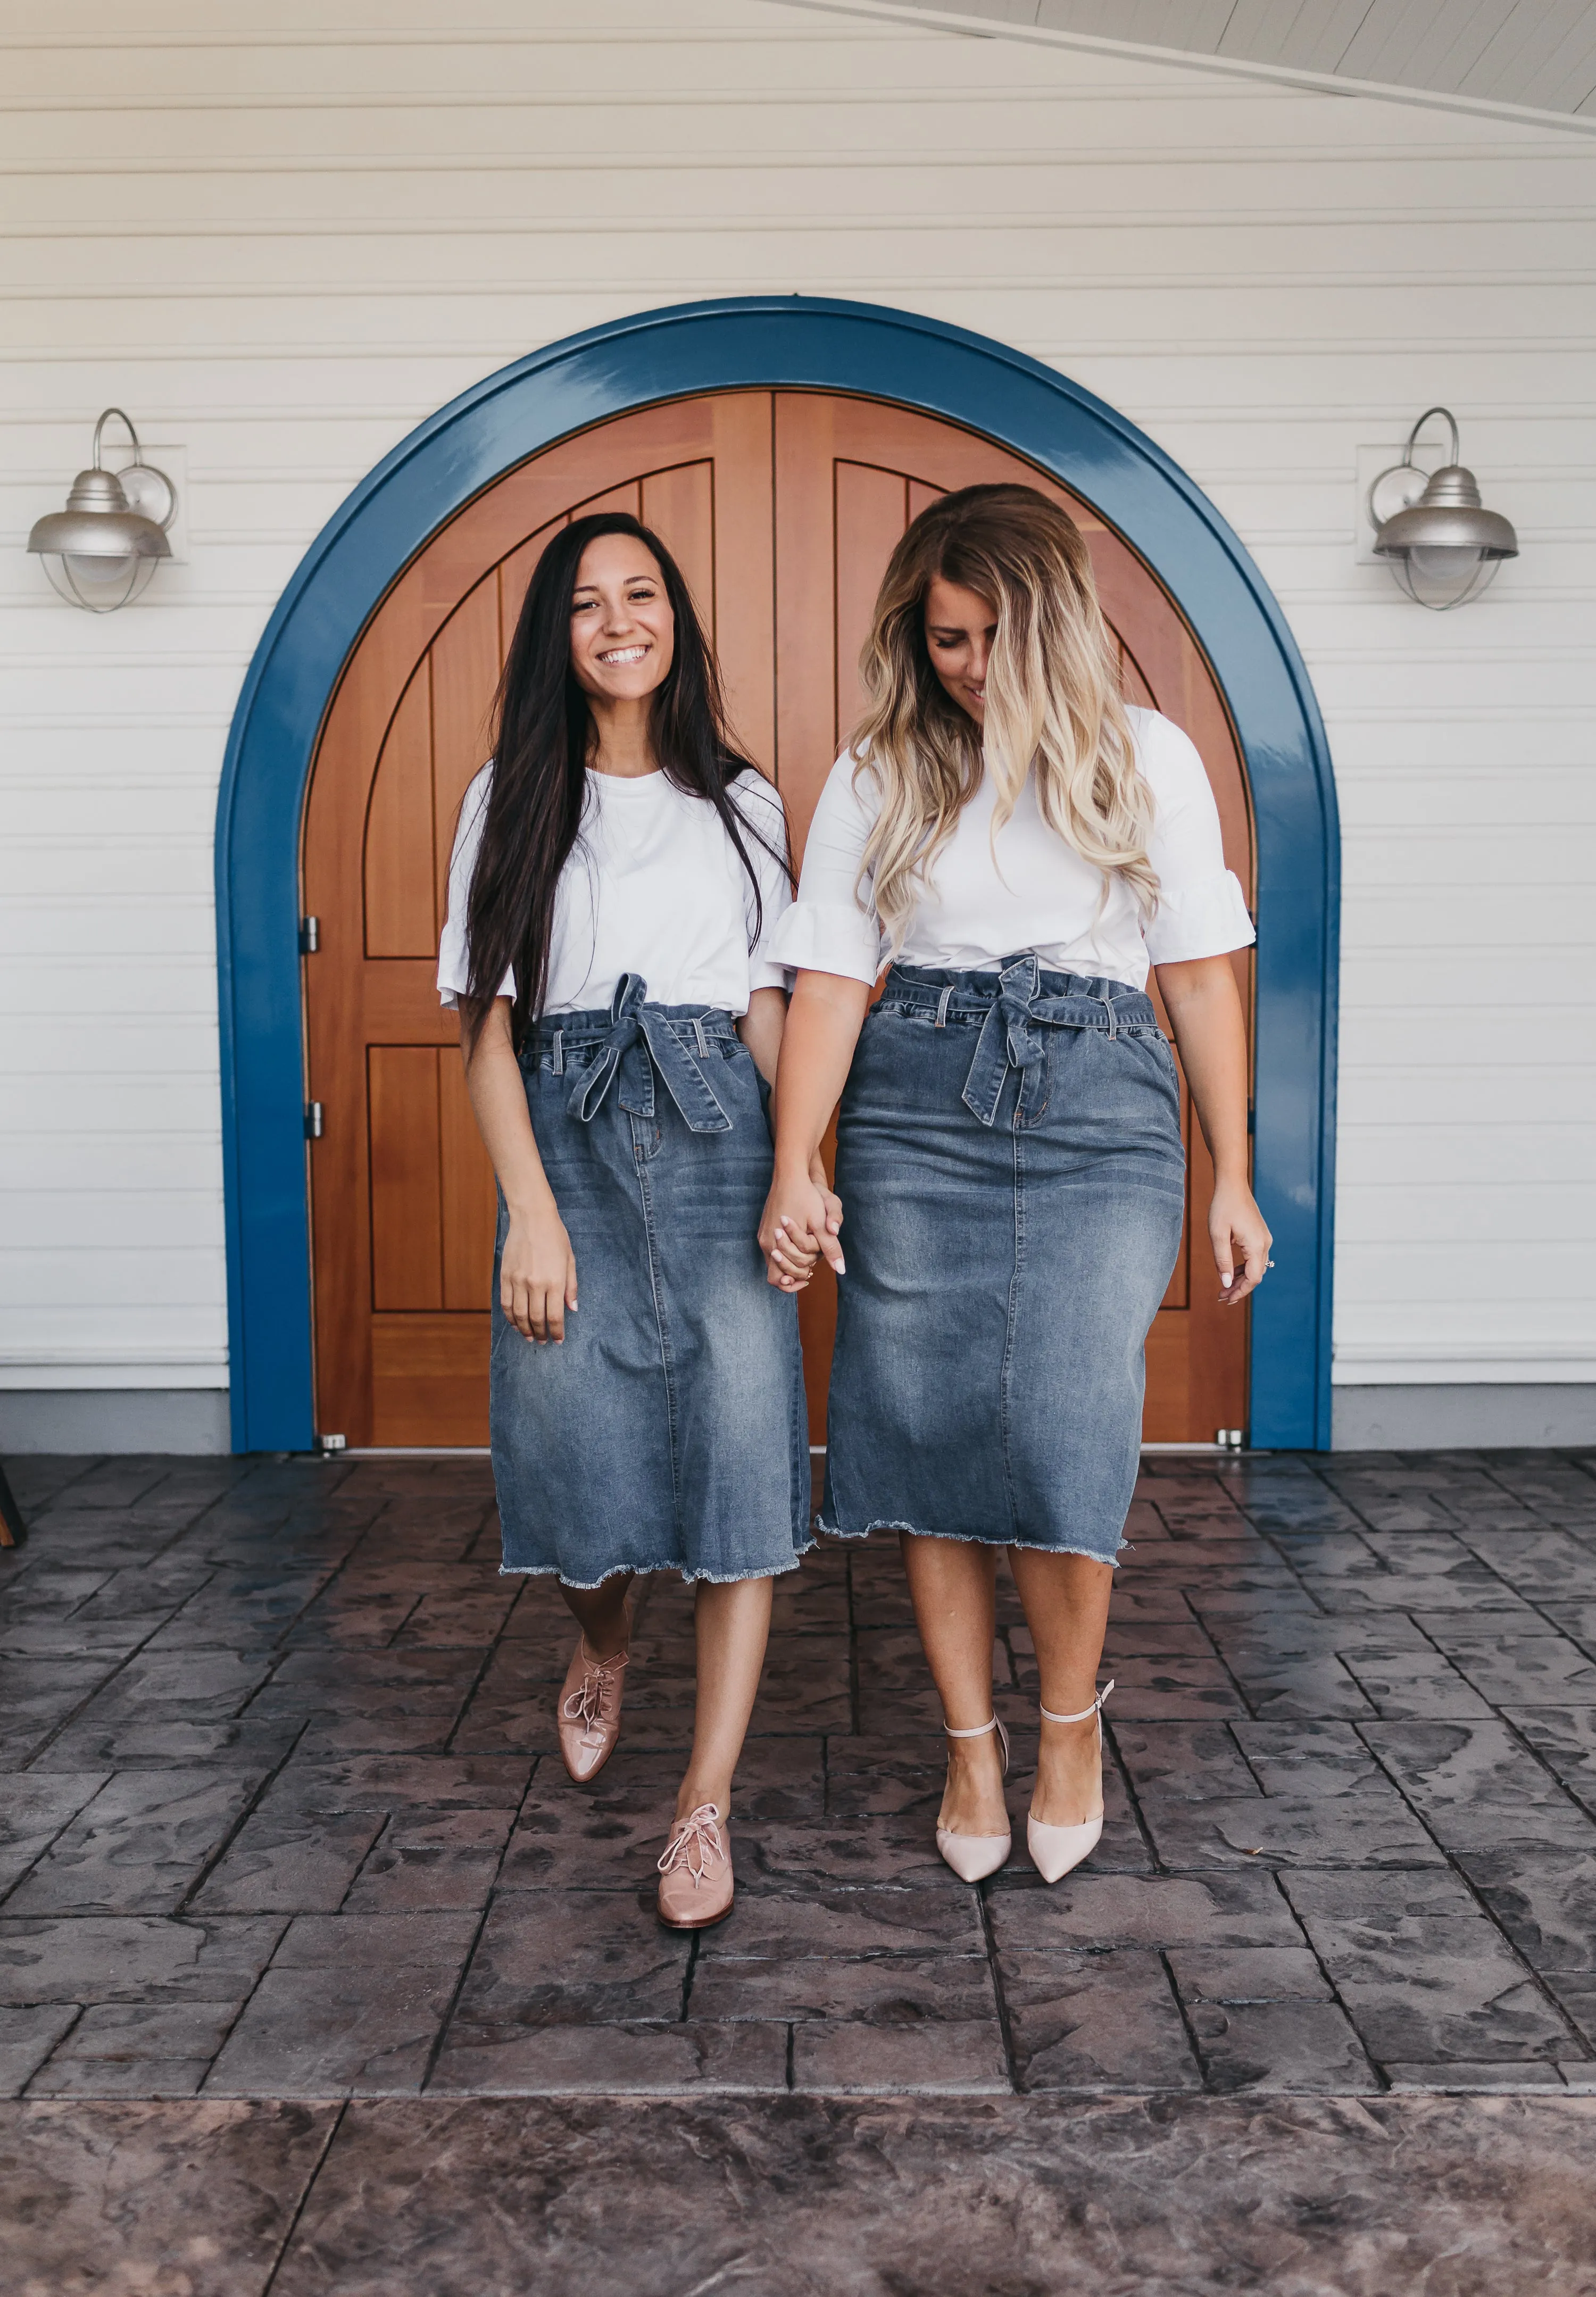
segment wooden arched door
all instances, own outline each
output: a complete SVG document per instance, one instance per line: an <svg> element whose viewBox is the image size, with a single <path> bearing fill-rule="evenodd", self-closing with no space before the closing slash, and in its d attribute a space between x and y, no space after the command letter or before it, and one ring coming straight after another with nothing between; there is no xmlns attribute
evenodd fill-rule
<svg viewBox="0 0 1596 2297"><path fill-rule="evenodd" d="M1154 704L1191 734L1216 788L1230 865L1252 892L1252 838L1240 758L1215 681L1178 610L1147 567L1090 507L1024 462L958 426L873 400L809 392L736 391L671 403L595 426L510 472L443 528L399 576L348 663L317 746L305 819L304 896L319 946L305 961L309 1098L322 1104L322 1131L311 1151L317 1427L355 1445L484 1444L494 1189L462 1088L454 1016L440 1010L432 983L454 819L463 790L487 754L487 721L498 669L532 566L548 534L572 516L603 506L629 508L656 528L679 558L715 638L741 739L784 790L799 852L820 787L859 705L856 662L885 558L910 517L941 491L1007 477L1039 485L1068 507L1087 533L1105 605L1122 647L1127 698ZM1189 1220L1175 1275L1149 1341L1146 1433L1150 1441L1202 1440L1246 1420L1246 1329L1217 1310L1212 1271L1193 1253ZM818 1283L803 1304L812 1422L819 1441L834 1299ZM1185 1110L1194 1198L1205 1202L1206 1155Z"/></svg>

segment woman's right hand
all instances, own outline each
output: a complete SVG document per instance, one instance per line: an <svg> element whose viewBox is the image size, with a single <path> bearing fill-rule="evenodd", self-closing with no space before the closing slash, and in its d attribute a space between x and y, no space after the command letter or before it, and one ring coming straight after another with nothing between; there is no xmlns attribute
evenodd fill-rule
<svg viewBox="0 0 1596 2297"><path fill-rule="evenodd" d="M565 1313L578 1306L576 1266L569 1236L551 1198L546 1208L519 1214L512 1213L501 1259L500 1303L506 1317L525 1338L538 1342L564 1342Z"/></svg>
<svg viewBox="0 0 1596 2297"><path fill-rule="evenodd" d="M823 1256L839 1276L846 1272L837 1233L841 1222L840 1202L808 1173L784 1175L778 1169L773 1180L758 1233L759 1246L766 1256L769 1283L792 1292L804 1288L811 1277L817 1256Z"/></svg>

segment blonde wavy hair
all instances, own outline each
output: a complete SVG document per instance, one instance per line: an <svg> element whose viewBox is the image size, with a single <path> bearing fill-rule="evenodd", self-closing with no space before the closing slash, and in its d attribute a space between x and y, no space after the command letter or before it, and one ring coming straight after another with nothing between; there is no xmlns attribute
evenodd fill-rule
<svg viewBox="0 0 1596 2297"><path fill-rule="evenodd" d="M1099 606L1085 540L1072 519L1038 490L1021 484L975 485L941 498L912 522L889 560L860 666L869 703L852 736L856 773L874 776L881 803L860 871L894 955L901 949L917 901L963 809L989 772L996 786L992 838L1011 816L1032 767L1041 818L1079 855L1104 874L1104 901L1116 875L1127 883L1145 918L1156 908L1159 882L1148 857L1154 801L1139 767L1121 694L1117 657ZM997 627L987 674L983 729L946 693L931 663L925 630L925 599L937 576L994 603Z"/></svg>

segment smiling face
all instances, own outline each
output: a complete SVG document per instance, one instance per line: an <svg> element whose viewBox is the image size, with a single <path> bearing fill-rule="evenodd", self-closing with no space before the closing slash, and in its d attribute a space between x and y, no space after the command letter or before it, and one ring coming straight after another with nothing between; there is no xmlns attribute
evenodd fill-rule
<svg viewBox="0 0 1596 2297"><path fill-rule="evenodd" d="M635 703L652 694L667 677L674 657L674 618L657 562L644 542L622 533L596 537L582 553L572 593L570 638L572 669L583 691L597 702Z"/></svg>
<svg viewBox="0 0 1596 2297"><path fill-rule="evenodd" d="M929 659L941 684L952 700L979 725L984 724L985 679L997 627L997 609L991 602L937 575L928 584L924 603L924 627Z"/></svg>

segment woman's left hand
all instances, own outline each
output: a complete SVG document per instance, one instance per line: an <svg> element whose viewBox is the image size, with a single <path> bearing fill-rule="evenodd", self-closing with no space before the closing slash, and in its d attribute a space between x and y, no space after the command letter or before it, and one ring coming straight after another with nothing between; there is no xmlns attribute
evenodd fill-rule
<svg viewBox="0 0 1596 2297"><path fill-rule="evenodd" d="M1216 1184L1209 1210L1209 1234L1222 1284L1221 1305L1234 1307L1260 1284L1268 1265L1272 1237L1249 1188L1240 1181Z"/></svg>

